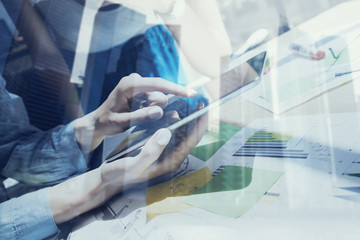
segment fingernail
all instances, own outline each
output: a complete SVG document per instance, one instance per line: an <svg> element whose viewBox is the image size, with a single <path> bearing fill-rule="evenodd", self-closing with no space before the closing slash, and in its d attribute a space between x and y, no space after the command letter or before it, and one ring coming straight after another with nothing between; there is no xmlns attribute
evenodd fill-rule
<svg viewBox="0 0 360 240"><path fill-rule="evenodd" d="M161 131L160 129L160 133L159 131L157 137L156 135L156 140L157 144L162 145L162 146L167 145L170 140L171 136L171 132L169 130L163 129Z"/></svg>
<svg viewBox="0 0 360 240"><path fill-rule="evenodd" d="M156 120L161 118L163 113L162 109L159 107L155 107L153 108L148 112L150 120L151 119Z"/></svg>
<svg viewBox="0 0 360 240"><path fill-rule="evenodd" d="M198 110L203 109L205 106L206 105L202 102L198 104L197 109Z"/></svg>

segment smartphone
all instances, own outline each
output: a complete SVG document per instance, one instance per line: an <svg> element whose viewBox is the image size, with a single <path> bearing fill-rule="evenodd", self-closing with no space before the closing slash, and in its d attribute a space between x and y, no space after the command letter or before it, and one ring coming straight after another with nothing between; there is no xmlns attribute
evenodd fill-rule
<svg viewBox="0 0 360 240"><path fill-rule="evenodd" d="M262 52L222 73L219 78L211 80L197 89L198 94L194 97L190 98L173 96L169 101L168 105L164 109L164 117L159 120L146 122L135 127L131 134L120 143L106 158L107 162L112 161L138 151L155 132L161 128L167 128L177 136L173 143L173 145L182 140L189 131L186 125L211 110L227 102L254 87L260 82L263 71L266 56L266 52ZM174 111L177 113L176 120L171 117Z"/></svg>

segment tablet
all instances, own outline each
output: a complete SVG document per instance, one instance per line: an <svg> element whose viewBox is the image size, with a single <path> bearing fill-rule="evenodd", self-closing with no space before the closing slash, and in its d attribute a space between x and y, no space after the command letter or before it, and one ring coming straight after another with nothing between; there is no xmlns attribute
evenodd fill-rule
<svg viewBox="0 0 360 240"><path fill-rule="evenodd" d="M190 98L173 96L169 99L169 103L164 109L164 118L154 121L149 121L135 127L131 134L126 138L107 156L106 160L109 162L125 156L141 148L151 136L160 128L167 128L174 133L175 131L179 136L179 130L197 118L225 103L254 87L260 82L264 67L266 52L261 52L255 56L222 73L220 77L207 82L197 89L198 94L194 97ZM176 121L170 117L176 111ZM179 137L177 141L182 141Z"/></svg>

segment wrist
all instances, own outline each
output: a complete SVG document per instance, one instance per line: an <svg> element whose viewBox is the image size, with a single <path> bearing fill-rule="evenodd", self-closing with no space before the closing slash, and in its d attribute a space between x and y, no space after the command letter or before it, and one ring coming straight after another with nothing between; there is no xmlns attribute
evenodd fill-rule
<svg viewBox="0 0 360 240"><path fill-rule="evenodd" d="M100 133L100 132L96 130L96 112L92 112L92 113L86 115L76 120L74 127L75 136L77 140L78 144L84 153L88 153L92 151L102 142L105 137L105 136Z"/></svg>
<svg viewBox="0 0 360 240"><path fill-rule="evenodd" d="M96 170L91 171L50 188L48 193L50 206L53 217L56 223L59 224L69 220L81 214L98 206L106 200L103 195L104 191L103 192L104 187L101 180L101 171L98 169L94 169Z"/></svg>

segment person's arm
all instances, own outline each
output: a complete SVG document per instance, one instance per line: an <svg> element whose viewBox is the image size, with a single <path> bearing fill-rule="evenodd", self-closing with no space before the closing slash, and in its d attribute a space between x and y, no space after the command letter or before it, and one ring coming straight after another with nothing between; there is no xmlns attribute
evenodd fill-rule
<svg viewBox="0 0 360 240"><path fill-rule="evenodd" d="M171 134L169 130L163 129L155 133L142 150L140 154L134 157L125 158L109 163L104 163L101 167L63 183L50 188L49 193L49 198L51 210L56 223L61 223L71 219L80 214L98 206L118 192L122 191L126 187L139 182L139 178L146 175L146 170L151 164L157 160L171 138Z"/></svg>
<svg viewBox="0 0 360 240"><path fill-rule="evenodd" d="M0 76L0 107L1 111L0 118L0 164L1 174L8 177L14 178L20 181L37 184L53 184L72 176L87 171L87 162L79 148L75 136L73 127L74 122L64 126L59 126L48 131L42 131L30 125L26 110L21 98L8 92L5 87L5 80Z"/></svg>
<svg viewBox="0 0 360 240"><path fill-rule="evenodd" d="M55 222L58 224L71 219L83 213L100 205L113 196L137 183L144 182L154 178L160 176L170 173L178 169L186 157L201 139L207 128L207 118L204 116L192 122L192 131L180 144L173 149L168 149L163 152L171 137L170 131L166 129L160 129L152 136L142 149L140 153L134 157L123 158L109 163L105 162L98 168L92 171L55 186L49 190L49 196L50 206Z"/></svg>
<svg viewBox="0 0 360 240"><path fill-rule="evenodd" d="M23 125L15 123L0 122L0 135L2 136L0 142L0 153L3 165L1 173L5 176L10 177L22 182L37 184L56 184L68 178L82 173L88 171L88 158L83 154L78 145L74 133L73 122L65 126L59 126L48 131L41 131L29 125Z"/></svg>
<svg viewBox="0 0 360 240"><path fill-rule="evenodd" d="M4 79L0 78L0 105L2 112L0 119L0 142L0 153L1 157L0 166L3 175L16 179L23 182L39 184L55 184L68 178L82 173L88 170L88 159L85 155L96 149L106 136L120 133L131 126L151 118L158 119L162 117L162 109L167 103L167 98L164 94L156 91L161 91L190 97L196 93L186 88L158 78L143 78L135 73L122 79L119 84L102 106L93 112L64 126L59 126L48 131L40 131L29 124L24 106L20 98L7 92ZM131 101L136 97L142 97L150 105L132 112Z"/></svg>
<svg viewBox="0 0 360 240"><path fill-rule="evenodd" d="M119 159L110 163L105 162L98 168L47 189L25 195L8 201L0 205L0 238L21 239L29 237L31 239L41 239L53 234L57 231L56 224L60 224L102 204L117 193L138 183L166 174L175 170L179 167L185 158L200 140L207 127L206 118L202 117L192 129L191 133L180 145L166 153L157 161L170 140L171 134L169 130L165 129L158 130L149 140L137 156ZM134 123L148 119L150 110L167 104L167 100L162 93L151 91L155 89L186 96L193 96L195 92L161 79L143 79L138 75L134 74L122 80L106 101L95 115L96 124L91 127L91 132L100 130L101 134L96 134L102 139L104 135L114 133ZM148 106L131 113L127 112L130 106L127 102L140 94L143 99L147 99ZM155 114L158 119L163 114L160 110L160 115ZM17 170L22 170L20 165Z"/></svg>
<svg viewBox="0 0 360 240"><path fill-rule="evenodd" d="M144 147L140 154L135 157L120 159L114 162L108 163L104 163L101 167L49 188L30 193L17 198L12 199L0 204L0 239L42 239L54 234L58 229L56 224L62 223L98 206L117 193L134 184L156 176L157 175L147 173L147 169L157 160L171 138L171 134L169 130L164 129L157 131ZM170 170L164 168L156 174L164 174ZM181 162L184 160L179 158L178 161Z"/></svg>
<svg viewBox="0 0 360 240"><path fill-rule="evenodd" d="M206 118L202 117L197 121L191 134L178 146L165 155L160 162L158 159L169 142L171 137L169 130L164 129L158 130L146 144L139 155L121 159L108 163L103 163L103 165L96 169L57 185L21 196L22 197L12 199L0 204L0 239L42 239L55 234L58 230L57 225L73 218L102 204L116 194L136 184L171 172L177 169L196 144L199 142L206 129Z"/></svg>
<svg viewBox="0 0 360 240"><path fill-rule="evenodd" d="M48 189L44 189L27 194L20 197L9 200L0 204L0 239L43 239L54 234L58 231L57 225L55 224L49 204L48 193Z"/></svg>

